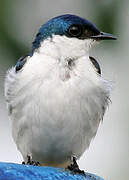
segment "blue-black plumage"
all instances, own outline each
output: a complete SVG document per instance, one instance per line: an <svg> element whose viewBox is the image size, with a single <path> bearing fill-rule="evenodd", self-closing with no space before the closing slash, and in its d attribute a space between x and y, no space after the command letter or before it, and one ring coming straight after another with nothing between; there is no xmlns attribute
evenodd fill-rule
<svg viewBox="0 0 129 180"><path fill-rule="evenodd" d="M72 28L74 24L76 28L77 26L79 31L80 31L79 36L77 35L76 37L80 39L84 39L89 38L92 36L96 36L100 34L100 30L93 24L89 21L85 19L78 16L69 14L64 14L66 15L63 15L53 18L43 25L41 27L39 30L33 43L32 50L32 54L34 50L39 47L41 42L50 37L52 37L52 35L64 35L68 37L75 37L70 33L69 29L70 27Z"/></svg>

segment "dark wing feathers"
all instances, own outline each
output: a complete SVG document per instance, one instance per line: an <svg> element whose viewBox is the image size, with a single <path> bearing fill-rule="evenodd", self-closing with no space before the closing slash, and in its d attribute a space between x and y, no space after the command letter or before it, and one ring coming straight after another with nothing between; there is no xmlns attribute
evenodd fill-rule
<svg viewBox="0 0 129 180"><path fill-rule="evenodd" d="M101 69L99 64L95 58L90 56L89 57L90 59L97 72L97 73L101 75Z"/></svg>
<svg viewBox="0 0 129 180"><path fill-rule="evenodd" d="M27 61L27 57L30 55L26 55L24 56L23 56L20 58L16 64L15 68L16 72L17 72L22 69L22 68L26 62Z"/></svg>

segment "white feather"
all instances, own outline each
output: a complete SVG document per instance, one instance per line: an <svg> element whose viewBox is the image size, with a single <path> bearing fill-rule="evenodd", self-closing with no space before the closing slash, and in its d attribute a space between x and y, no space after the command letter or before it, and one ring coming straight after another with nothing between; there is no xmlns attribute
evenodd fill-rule
<svg viewBox="0 0 129 180"><path fill-rule="evenodd" d="M32 57L28 57L27 61L22 70L16 73L13 67L7 74L5 85L5 94L8 106L9 116L12 123L12 132L14 140L25 161L27 161L27 155L30 155L34 161L50 165L65 163L70 162L71 156L75 155L78 159L89 146L91 139L95 136L101 119L103 118L104 112L108 104L110 86L106 80L105 80L97 74L89 58L89 49L93 42L92 40L79 40L75 38L69 38L62 36L56 36L51 39L46 40L41 44L40 48L35 51ZM69 60L72 59L73 63L71 67L69 65Z"/></svg>

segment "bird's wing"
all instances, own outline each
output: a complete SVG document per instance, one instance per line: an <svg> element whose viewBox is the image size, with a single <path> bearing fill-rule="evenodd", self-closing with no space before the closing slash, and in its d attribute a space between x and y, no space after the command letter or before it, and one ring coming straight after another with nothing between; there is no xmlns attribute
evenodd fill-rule
<svg viewBox="0 0 129 180"><path fill-rule="evenodd" d="M27 61L27 57L30 55L24 55L26 56L22 56L17 62L15 67L16 71L17 72L22 69L22 68L26 62Z"/></svg>
<svg viewBox="0 0 129 180"><path fill-rule="evenodd" d="M95 69L100 76L101 74L101 69L99 64L95 58L91 56L89 56L90 59L92 63L95 68Z"/></svg>

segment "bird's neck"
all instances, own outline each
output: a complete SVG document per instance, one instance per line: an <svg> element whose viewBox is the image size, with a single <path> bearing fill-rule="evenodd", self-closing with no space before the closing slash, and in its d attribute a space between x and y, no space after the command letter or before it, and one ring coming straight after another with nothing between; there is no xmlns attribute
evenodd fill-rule
<svg viewBox="0 0 129 180"><path fill-rule="evenodd" d="M53 36L53 37L42 42L40 48L38 50L39 52L57 59L63 58L64 59L70 58L72 59L76 59L81 57L85 55L89 56L89 47L90 41L89 43L87 39L87 43L84 42L84 40L79 40L75 38L68 38L64 36L60 36L57 35Z"/></svg>

